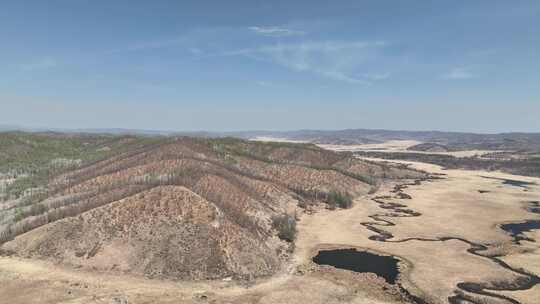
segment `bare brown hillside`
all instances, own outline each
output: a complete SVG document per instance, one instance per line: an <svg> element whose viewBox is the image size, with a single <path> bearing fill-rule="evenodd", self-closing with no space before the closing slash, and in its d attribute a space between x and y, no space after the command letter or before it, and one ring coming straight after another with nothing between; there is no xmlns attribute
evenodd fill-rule
<svg viewBox="0 0 540 304"><path fill-rule="evenodd" d="M298 208L310 209L315 205L327 203L330 208L345 207L348 198L365 194L373 190L382 179L421 178L425 174L402 167L393 167L361 161L346 153L337 153L321 149L313 145L300 144L252 142L229 138L221 139L169 138L81 166L51 178L44 193L32 198L31 204L21 209L17 217L1 231L1 253L27 257L47 259L78 267L101 270L136 273L150 277L169 277L183 279L212 279L228 277L250 278L272 274L278 270L293 248L295 214Z"/></svg>

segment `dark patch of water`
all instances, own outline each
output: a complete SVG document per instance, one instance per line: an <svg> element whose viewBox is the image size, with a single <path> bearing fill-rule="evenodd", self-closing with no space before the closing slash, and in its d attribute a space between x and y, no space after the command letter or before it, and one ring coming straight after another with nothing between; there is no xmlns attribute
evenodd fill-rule
<svg viewBox="0 0 540 304"><path fill-rule="evenodd" d="M502 181L503 184L517 187L526 188L531 185L536 185L536 183L523 181L519 180L508 179L492 177L482 176L484 178L493 179Z"/></svg>
<svg viewBox="0 0 540 304"><path fill-rule="evenodd" d="M532 213L536 213L540 214L540 202L536 201L533 201L529 203L528 211Z"/></svg>
<svg viewBox="0 0 540 304"><path fill-rule="evenodd" d="M504 178L503 184L505 184L520 187L524 187L529 185L533 185L534 183L522 181L517 180L505 179Z"/></svg>
<svg viewBox="0 0 540 304"><path fill-rule="evenodd" d="M528 238L521 233L537 229L540 229L540 220L528 220L521 223L516 223L504 224L499 227L504 230L511 234L514 239L514 242L518 243L522 240L526 240L528 241L535 242L535 240Z"/></svg>
<svg viewBox="0 0 540 304"><path fill-rule="evenodd" d="M363 273L368 272L374 273L383 278L390 284L394 284L399 273L398 266L399 260L391 256L383 256L363 251L358 251L355 249L337 249L335 250L322 250L312 259L316 264L323 265L329 265L334 267Z"/></svg>

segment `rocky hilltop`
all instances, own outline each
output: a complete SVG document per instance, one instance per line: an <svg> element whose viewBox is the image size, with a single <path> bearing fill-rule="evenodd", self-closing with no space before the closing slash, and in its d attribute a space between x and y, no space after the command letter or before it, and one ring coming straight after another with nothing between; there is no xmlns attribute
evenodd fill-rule
<svg viewBox="0 0 540 304"><path fill-rule="evenodd" d="M326 204L327 208L347 207L346 201L374 190L383 179L403 179L424 177L423 173L406 168L367 162L354 158L352 154L327 151L310 144L270 143L254 142L231 138L209 139L182 137L165 137L110 154L100 159L89 161L51 175L39 193L2 204L3 222L0 232L0 253L26 257L46 259L83 268L134 273L151 277L168 277L180 279L213 279L231 277L247 279L272 274L280 268L293 248L295 212Z"/></svg>

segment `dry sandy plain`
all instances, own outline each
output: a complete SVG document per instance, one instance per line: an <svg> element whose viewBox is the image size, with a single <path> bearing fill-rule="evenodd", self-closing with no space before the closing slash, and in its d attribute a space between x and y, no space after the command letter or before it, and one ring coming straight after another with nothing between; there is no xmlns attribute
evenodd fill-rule
<svg viewBox="0 0 540 304"><path fill-rule="evenodd" d="M448 155L456 157L464 157L481 156L485 154L496 152L502 152L504 151L490 150L476 150L454 151L445 152L419 151L415 151L407 150L407 148L423 143L421 141L411 140L390 140L381 143L369 144L347 145L317 144L319 147L335 151L351 151L380 152L387 152L429 154ZM260 136L250 139L255 141L276 142L305 143L307 141L289 140L291 139L281 138Z"/></svg>
<svg viewBox="0 0 540 304"><path fill-rule="evenodd" d="M540 245L532 241L513 242L513 238L498 226L503 223L519 222L525 219L540 219L540 215L527 211L527 202L540 201L540 179L517 176L494 172L455 170L444 170L437 166L420 163L410 163L413 167L441 175L441 179L428 180L416 185L409 185L402 191L413 198L400 197L392 184L383 185L377 193L356 199L352 209L332 211L321 208L312 214L300 214L298 239L289 264L277 275L250 283L229 281L207 282L162 281L113 273L88 272L52 264L48 262L5 257L0 257L0 303L231 303L404 303L397 287L370 273L356 273L327 266L317 266L310 260L320 249L335 248L355 248L398 257L400 270L399 284L428 303L448 303L450 297L455 296L460 282L477 283L491 288L498 282L520 284L527 276L502 266L498 261L506 263L510 267L540 276ZM491 295L485 296L462 290L463 296L479 303L540 303L540 284L526 290L510 291L481 290ZM535 183L524 188L504 184L499 180L485 177L517 179ZM394 216L404 214L384 207L386 203L400 203L403 209L412 210L413 216ZM376 238L381 235L367 228L379 228L392 235L384 241ZM488 248L476 254L468 252L476 244L482 244ZM532 239L540 239L540 230L525 234ZM497 256L489 258L480 255Z"/></svg>
<svg viewBox="0 0 540 304"><path fill-rule="evenodd" d="M502 151L488 150L477 150L455 151L444 152L422 151L416 151L406 150L408 148L423 142L412 140L391 140L381 143L373 144L351 145L336 145L320 144L319 146L326 149L337 151L354 151L377 152L387 152L429 154L448 155L456 157L464 157L481 156L488 153L496 152L500 152Z"/></svg>

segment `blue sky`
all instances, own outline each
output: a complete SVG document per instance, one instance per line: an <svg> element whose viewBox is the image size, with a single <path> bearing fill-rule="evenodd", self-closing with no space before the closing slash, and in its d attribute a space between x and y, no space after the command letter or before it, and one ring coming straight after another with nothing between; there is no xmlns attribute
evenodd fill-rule
<svg viewBox="0 0 540 304"><path fill-rule="evenodd" d="M254 130L372 128L490 132L517 131L540 131L540 1L232 1L129 1L52 0L48 1L0 1L0 124L64 128L128 128L174 130Z"/></svg>

